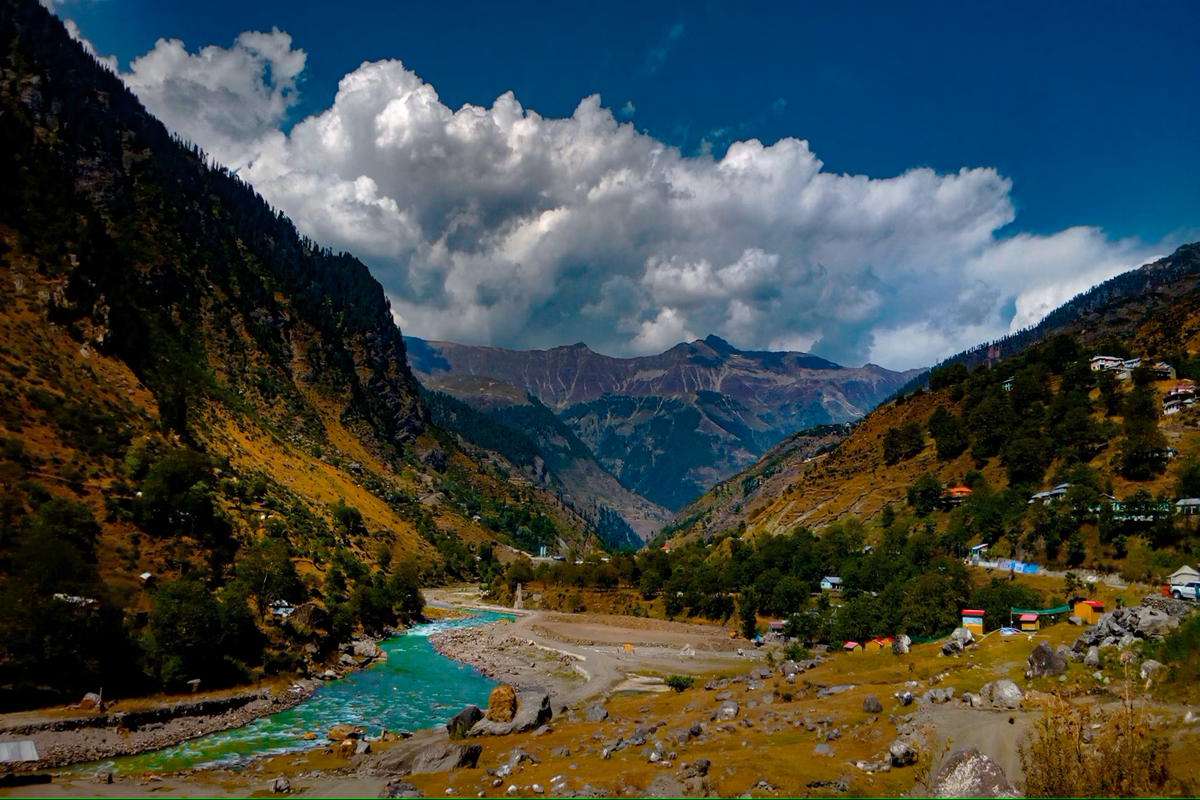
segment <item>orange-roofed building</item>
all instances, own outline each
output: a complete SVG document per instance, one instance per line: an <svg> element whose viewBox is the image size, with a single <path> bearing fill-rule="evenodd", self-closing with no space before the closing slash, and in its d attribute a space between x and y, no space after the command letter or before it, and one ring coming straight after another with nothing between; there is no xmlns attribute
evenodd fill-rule
<svg viewBox="0 0 1200 800"><path fill-rule="evenodd" d="M1082 600L1074 604L1072 611L1074 615L1080 618L1085 625L1093 625L1097 623L1099 616L1104 613L1104 607L1102 603L1094 600Z"/></svg>

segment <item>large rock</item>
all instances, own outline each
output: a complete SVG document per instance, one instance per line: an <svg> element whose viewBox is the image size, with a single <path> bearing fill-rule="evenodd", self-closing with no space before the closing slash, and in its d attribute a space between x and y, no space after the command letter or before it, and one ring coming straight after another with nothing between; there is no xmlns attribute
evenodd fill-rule
<svg viewBox="0 0 1200 800"><path fill-rule="evenodd" d="M721 702L717 709L713 713L713 719L717 721L730 721L737 718L740 710L737 702L732 700L726 700Z"/></svg>
<svg viewBox="0 0 1200 800"><path fill-rule="evenodd" d="M335 742L340 742L349 739L357 739L362 736L363 730L359 727L343 724L339 724L330 728L327 734L329 740Z"/></svg>
<svg viewBox="0 0 1200 800"><path fill-rule="evenodd" d="M482 751L481 745L448 742L433 745L419 752L413 760L411 768L412 774L434 773L463 768L474 768Z"/></svg>
<svg viewBox="0 0 1200 800"><path fill-rule="evenodd" d="M874 694L867 694L864 698L862 704L863 712L871 714L876 714L881 713L883 709L880 701Z"/></svg>
<svg viewBox="0 0 1200 800"><path fill-rule="evenodd" d="M357 640L352 643L352 655L359 658L377 659L383 656L383 652L374 641L362 639L364 640Z"/></svg>
<svg viewBox="0 0 1200 800"><path fill-rule="evenodd" d="M955 751L937 773L933 783L932 792L935 797L974 797L979 798L1018 797L1019 793L1009 781L1000 766L973 747Z"/></svg>
<svg viewBox="0 0 1200 800"><path fill-rule="evenodd" d="M903 655L909 653L911 645L911 638L905 634L900 634L893 639L892 646L892 650L895 655Z"/></svg>
<svg viewBox="0 0 1200 800"><path fill-rule="evenodd" d="M423 797L419 789L412 783L404 781L387 784L377 797L386 798L419 798Z"/></svg>
<svg viewBox="0 0 1200 800"><path fill-rule="evenodd" d="M602 722L608 718L608 712L605 706L601 703L594 703L587 708L585 716L586 721L590 723Z"/></svg>
<svg viewBox="0 0 1200 800"><path fill-rule="evenodd" d="M459 738L463 736L478 722L485 716L483 712L477 705L469 704L446 723L446 729L452 738Z"/></svg>
<svg viewBox="0 0 1200 800"><path fill-rule="evenodd" d="M1159 662L1153 659L1148 659L1142 663L1140 671L1140 678L1145 679L1152 677L1163 665Z"/></svg>
<svg viewBox="0 0 1200 800"><path fill-rule="evenodd" d="M1055 677L1063 673L1067 668L1068 663L1065 656L1057 652L1046 642L1042 641L1038 643L1028 657L1027 661L1031 677Z"/></svg>
<svg viewBox="0 0 1200 800"><path fill-rule="evenodd" d="M1094 645L1089 647L1083 661L1085 667L1092 669L1098 668L1100 665L1099 648Z"/></svg>
<svg viewBox="0 0 1200 800"><path fill-rule="evenodd" d="M1007 678L986 683L972 699L972 704L985 708L1004 709L1010 710L1019 708L1023 699L1023 694L1020 688L1012 681Z"/></svg>
<svg viewBox="0 0 1200 800"><path fill-rule="evenodd" d="M1153 608L1145 608L1139 612L1136 619L1135 634L1145 639L1160 639L1168 635L1173 627L1170 623L1171 619L1168 614Z"/></svg>
<svg viewBox="0 0 1200 800"><path fill-rule="evenodd" d="M517 696L515 690L510 686L502 684L494 688L489 695L488 707L486 715L487 719L494 722L506 723L513 721L517 708Z"/></svg>
<svg viewBox="0 0 1200 800"><path fill-rule="evenodd" d="M917 760L917 753L910 743L901 739L896 739L889 748L889 754L891 766L895 768L900 768L913 765Z"/></svg>
<svg viewBox="0 0 1200 800"><path fill-rule="evenodd" d="M967 646L974 643L974 637L971 631L963 627L959 627L954 630L950 636L943 644L941 649L944 655L955 655L963 652Z"/></svg>
<svg viewBox="0 0 1200 800"><path fill-rule="evenodd" d="M516 713L513 718L514 732L524 732L533 730L547 723L552 719L553 715L550 699L546 692L520 692L516 697L517 705Z"/></svg>

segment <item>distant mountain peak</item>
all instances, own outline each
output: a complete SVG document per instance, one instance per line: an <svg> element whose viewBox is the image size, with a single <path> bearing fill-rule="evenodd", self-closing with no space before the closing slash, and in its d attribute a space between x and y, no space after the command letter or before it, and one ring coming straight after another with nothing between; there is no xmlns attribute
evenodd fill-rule
<svg viewBox="0 0 1200 800"><path fill-rule="evenodd" d="M704 344L708 345L713 350L724 355L733 355L741 352L724 339L714 334L710 334L702 340Z"/></svg>

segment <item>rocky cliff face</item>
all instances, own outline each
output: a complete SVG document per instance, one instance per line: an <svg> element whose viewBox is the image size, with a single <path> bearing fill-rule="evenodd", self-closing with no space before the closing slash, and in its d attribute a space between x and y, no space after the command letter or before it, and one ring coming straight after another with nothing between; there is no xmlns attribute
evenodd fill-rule
<svg viewBox="0 0 1200 800"><path fill-rule="evenodd" d="M623 359L597 354L581 344L529 352L408 338L410 364L423 383L482 407L496 407L527 392L555 411L591 449L598 461L628 488L661 505L676 510L724 478L753 463L764 452L790 434L813 425L846 422L861 417L911 376L872 365L849 369L810 354L795 352L740 351L714 335L651 356Z"/></svg>

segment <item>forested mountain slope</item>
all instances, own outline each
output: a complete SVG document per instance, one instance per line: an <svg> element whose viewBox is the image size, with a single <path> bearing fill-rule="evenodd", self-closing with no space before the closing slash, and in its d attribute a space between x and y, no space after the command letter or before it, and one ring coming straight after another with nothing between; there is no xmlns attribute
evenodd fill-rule
<svg viewBox="0 0 1200 800"><path fill-rule="evenodd" d="M929 392L921 388L873 411L832 451L815 458L803 451L776 461L770 469L786 479L754 486L768 459L683 510L677 537L707 537L733 528L751 534L786 532L799 525L817 529L837 520L909 512L928 518L960 545L977 540L999 543L994 552L1069 566L1110 566L1143 577L1187 559L1195 540L1186 518L1174 518L1154 500L1200 495L1198 413L1191 407L1164 417L1163 397L1185 379L1200 379L1200 266L1195 245L1185 246L1167 259L1115 280L1119 285L1142 287L1113 294L1109 305L1091 305L1039 341L1026 343L1021 354L970 370L958 363L933 371ZM1177 369L1177 379L1160 378L1143 368L1124 381L1111 372L1092 370L1089 361L1096 354L1163 360ZM1072 485L1067 505L1027 503L1032 493L1064 482ZM967 501L955 505L940 497L947 485L966 485L973 490ZM1120 501L1151 509L1133 520Z"/></svg>
<svg viewBox="0 0 1200 800"><path fill-rule="evenodd" d="M420 611L418 584L480 574L494 567L493 543L587 549L594 540L588 522L544 489L511 473L502 456L475 462L443 431L430 425L382 289L359 260L310 243L245 184L177 140L35 0L0 0L0 319L0 688L0 706L67 697L104 685L113 696L171 686L199 676L211 687L282 669L308 669L360 626L374 631ZM329 612L318 625L287 629L262 623L270 604L311 600Z"/></svg>

